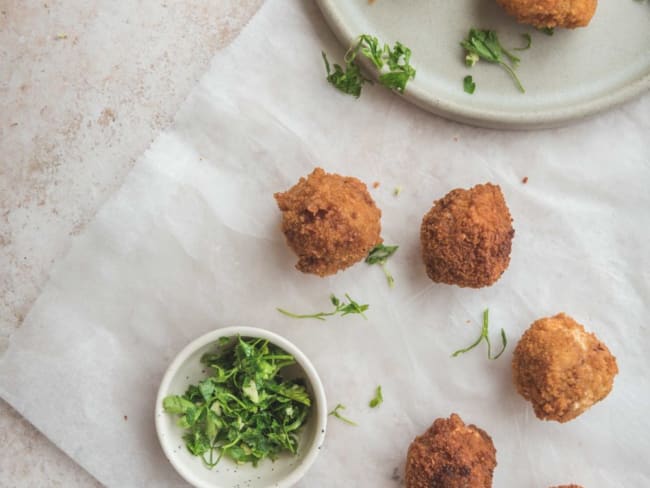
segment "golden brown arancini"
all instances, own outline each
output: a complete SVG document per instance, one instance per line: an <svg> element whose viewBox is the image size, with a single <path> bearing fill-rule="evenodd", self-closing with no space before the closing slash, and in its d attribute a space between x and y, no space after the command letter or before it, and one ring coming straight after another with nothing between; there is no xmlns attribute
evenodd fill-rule
<svg viewBox="0 0 650 488"><path fill-rule="evenodd" d="M489 286L498 280L508 266L510 259L511 244L514 234L511 216L499 186L488 183L477 185L470 189L454 189L441 199L434 202L433 206L423 218L420 235L423 258L429 278L435 282L475 288Z"/></svg>
<svg viewBox="0 0 650 488"><path fill-rule="evenodd" d="M370 250L382 241L380 236L381 228L380 222L381 214L367 190L366 185L356 178L326 173L322 168L316 168L308 177L304 178L286 192L273 194L282 213L282 230L289 246L299 257L296 268L303 272L326 276L348 267L365 258Z"/></svg>
<svg viewBox="0 0 650 488"><path fill-rule="evenodd" d="M594 15L597 5L597 0L497 0L497 3L503 7L507 13L515 17L518 22L531 25L540 28L553 28L557 27L572 28L587 26Z"/></svg>
<svg viewBox="0 0 650 488"><path fill-rule="evenodd" d="M474 425L466 425L457 414L452 414L449 419L438 418L427 431L413 440L409 447L406 464L405 483L406 488L488 488L492 486L493 471L496 466L496 452L491 438L486 432Z"/></svg>
<svg viewBox="0 0 650 488"><path fill-rule="evenodd" d="M554 420L563 423L575 418L608 395L613 386L613 380L618 371L616 360L605 345L592 333L586 332L583 326L567 315L561 313L552 317L540 319L534 322L524 334L515 348L512 363L513 379L519 393L531 402L537 417L546 420Z"/></svg>

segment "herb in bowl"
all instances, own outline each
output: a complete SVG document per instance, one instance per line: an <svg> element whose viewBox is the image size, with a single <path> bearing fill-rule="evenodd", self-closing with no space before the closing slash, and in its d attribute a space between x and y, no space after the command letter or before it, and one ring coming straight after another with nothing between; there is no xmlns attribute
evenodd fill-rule
<svg viewBox="0 0 650 488"><path fill-rule="evenodd" d="M193 455L200 456L207 467L212 468L225 456L238 463L251 463L255 466L262 460L268 458L274 460L283 452L296 455L298 448L298 433L306 421L312 402L310 396L301 380L285 379L281 373L283 368L296 363L293 356L264 339L238 337L221 338L217 352L204 354L200 361L210 370L211 375L197 384L189 386L184 395L170 395L164 398L163 407L166 412L178 416L177 424L186 430L183 437L187 448Z"/></svg>

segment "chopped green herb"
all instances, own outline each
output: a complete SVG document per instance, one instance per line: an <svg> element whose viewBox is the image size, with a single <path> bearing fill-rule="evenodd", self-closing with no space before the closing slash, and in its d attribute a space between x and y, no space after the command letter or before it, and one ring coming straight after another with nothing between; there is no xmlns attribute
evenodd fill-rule
<svg viewBox="0 0 650 488"><path fill-rule="evenodd" d="M378 83L388 88L403 93L408 82L415 77L416 71L410 64L411 50L399 42L396 42L392 49L387 43L382 47L376 37L365 34L358 37L357 43L347 51L344 57L345 69L337 64L333 65L334 71L331 70L330 65L324 52L322 53L327 73L327 79L331 84L344 93L350 94L359 98L363 84L370 81L361 74L360 67L357 63L357 57L360 53L371 61L378 73Z"/></svg>
<svg viewBox="0 0 650 488"><path fill-rule="evenodd" d="M369 402L369 406L372 408L376 408L377 407L382 403L383 403L383 398L381 384L376 387L375 395L373 399Z"/></svg>
<svg viewBox="0 0 650 488"><path fill-rule="evenodd" d="M265 458L275 460L281 452L298 453L298 432L305 422L311 405L311 399L302 381L284 379L281 372L284 367L295 363L293 356L263 339L237 337L221 338L216 351L204 354L200 361L210 370L211 375L195 385L189 386L183 395L170 395L164 398L163 407L166 412L178 416L177 424L186 431L183 437L187 448L193 455L200 456L207 467L212 468L225 456L239 463L251 463L255 466Z"/></svg>
<svg viewBox="0 0 650 488"><path fill-rule="evenodd" d="M340 314L344 316L351 314L360 314L365 320L367 318L364 313L369 307L368 303L362 305L354 301L346 292L345 296L349 303L339 300L334 294L330 295L330 300L335 308L332 312L321 312L313 314L296 314L277 307L279 312L290 317L302 319L305 318L312 318L320 320L326 320L325 317Z"/></svg>
<svg viewBox="0 0 650 488"><path fill-rule="evenodd" d="M361 73L360 68L355 62L346 62L345 70L338 64L333 65L334 71L332 72L325 53L322 51L322 56L326 67L327 75L327 81L344 93L352 95L357 98L360 96L362 86L367 80Z"/></svg>
<svg viewBox="0 0 650 488"><path fill-rule="evenodd" d="M463 81L464 91L469 94L473 94L475 92L476 84L475 84L471 75L469 75L465 77Z"/></svg>
<svg viewBox="0 0 650 488"><path fill-rule="evenodd" d="M554 32L554 28L552 27L545 27L541 28L538 28L539 31L549 36L553 36Z"/></svg>
<svg viewBox="0 0 650 488"><path fill-rule="evenodd" d="M394 287L394 279L390 272L387 269L385 265L389 257L393 255L397 250L399 246L386 246L382 243L375 246L369 253L365 260L368 265L378 264L381 266L390 287Z"/></svg>
<svg viewBox="0 0 650 488"><path fill-rule="evenodd" d="M526 41L526 45L522 47L514 48L514 50L521 51L527 50L531 47L532 43L532 37L527 33L520 34L524 39Z"/></svg>
<svg viewBox="0 0 650 488"><path fill-rule="evenodd" d="M481 334L477 340L472 344L469 347L455 351L452 355L452 358L469 351L480 344L484 339L487 344L487 349L488 359L494 360L500 357L506 349L507 344L507 340L503 327L501 330L501 336L503 347L501 351L494 357L491 354L491 343L489 337L489 333L488 329L489 325L489 309L486 309L483 314L483 324Z"/></svg>
<svg viewBox="0 0 650 488"><path fill-rule="evenodd" d="M477 57L491 63L499 64L509 73L519 90L524 94L525 90L514 70L520 60L519 58L502 47L498 39L496 32L491 30L483 30L472 28L469 32L467 39L463 40L460 44L469 54L465 57L467 66L473 66L476 62ZM509 60L511 64L506 63L503 59L504 55Z"/></svg>
<svg viewBox="0 0 650 488"><path fill-rule="evenodd" d="M341 414L340 415L339 410L345 410L346 408L345 406L341 404L337 404L337 406L327 415L333 416L346 423L353 426L357 426L357 424L353 421L345 417Z"/></svg>
<svg viewBox="0 0 650 488"><path fill-rule="evenodd" d="M401 193L403 189L401 186L398 186L394 188L393 192L393 196L398 197Z"/></svg>
<svg viewBox="0 0 650 488"><path fill-rule="evenodd" d="M468 53L465 58L465 62L466 66L471 67L473 67L480 59L479 55L473 52L468 52Z"/></svg>

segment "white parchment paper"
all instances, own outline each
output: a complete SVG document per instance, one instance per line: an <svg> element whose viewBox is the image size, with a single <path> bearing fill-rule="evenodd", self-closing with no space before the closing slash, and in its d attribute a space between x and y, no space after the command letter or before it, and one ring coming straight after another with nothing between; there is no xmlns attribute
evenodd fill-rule
<svg viewBox="0 0 650 488"><path fill-rule="evenodd" d="M102 483L114 487L184 486L159 449L153 425L154 398L161 376L173 356L190 340L214 328L238 324L264 327L288 337L310 357L323 379L330 404L345 403L358 428L331 420L324 449L300 487L397 487L401 482L407 445L436 418L455 412L490 433L498 451L494 487L542 487L571 482L590 487L649 487L650 407L648 301L650 297L650 146L650 96L584 123L554 131L518 133L473 129L439 119L376 87L367 89L359 100L337 94L325 81L320 49L340 58L343 54L311 2L269 0L240 38L219 55L178 114L174 127L161 135L139 161L121 188L75 241L68 256L55 266L51 279L0 362L0 394ZM381 209L384 241L401 245L389 264L397 285L390 290L380 269L361 264L328 279L300 274L279 230L280 214L271 195L290 186L316 166L381 184L370 191ZM533 320L565 310L604 340L617 357L620 371L610 396L578 419L564 425L539 421L511 384L510 359L515 342ZM516 228L510 267L493 287L474 290L434 284L427 279L419 254L419 225L433 200L454 189L487 181L502 185ZM370 306L367 322L359 317L334 318L326 322L292 320L274 311L278 305L301 313L328 309L328 295L345 293ZM495 343L499 326L505 328L511 344L499 361L488 361L483 347L452 360L449 353L472 342L479 333L481 312L489 306ZM367 406L377 383L383 386L385 404L373 411ZM392 195L395 186L404 187L398 198Z"/></svg>

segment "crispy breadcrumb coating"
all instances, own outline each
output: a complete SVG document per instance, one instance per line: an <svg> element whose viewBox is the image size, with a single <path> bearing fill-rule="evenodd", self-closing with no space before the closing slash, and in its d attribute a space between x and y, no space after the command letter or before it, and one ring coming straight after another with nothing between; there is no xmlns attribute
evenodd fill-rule
<svg viewBox="0 0 650 488"><path fill-rule="evenodd" d="M594 14L597 6L597 0L497 0L498 4L502 6L509 14L515 17L518 22L532 25L538 28L551 28L560 27L569 28L584 27L588 25Z"/></svg>
<svg viewBox="0 0 650 488"><path fill-rule="evenodd" d="M316 168L308 177L302 178L295 186L283 193L275 193L274 197L282 213L282 230L286 237L289 247L295 251L299 259L296 268L303 272L324 276L331 275L354 264L363 259L374 246L382 242L380 220L381 214L367 190L366 185L356 178L326 173L322 168Z"/></svg>
<svg viewBox="0 0 650 488"><path fill-rule="evenodd" d="M496 451L489 434L474 425L466 425L457 414L452 414L449 419L438 418L425 433L415 438L409 447L406 461L405 488L488 488L492 486L493 471L496 466Z"/></svg>
<svg viewBox="0 0 650 488"><path fill-rule="evenodd" d="M420 235L423 258L429 278L436 282L476 288L488 286L496 282L509 265L511 245L514 234L511 216L499 186L487 183L468 189L455 189L433 204L432 208L423 218Z"/></svg>
<svg viewBox="0 0 650 488"><path fill-rule="evenodd" d="M546 420L554 420L563 423L575 418L608 395L613 386L613 380L618 371L616 360L605 345L592 333L586 332L583 326L567 315L561 313L552 317L540 319L534 322L524 334L515 348L512 364L514 382L520 394L531 402L537 417Z"/></svg>

